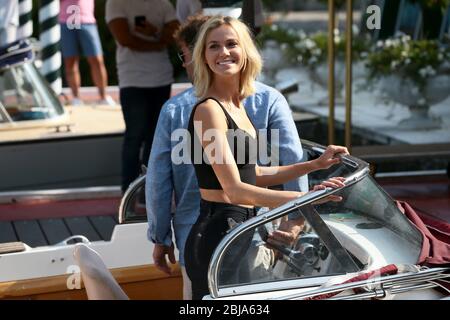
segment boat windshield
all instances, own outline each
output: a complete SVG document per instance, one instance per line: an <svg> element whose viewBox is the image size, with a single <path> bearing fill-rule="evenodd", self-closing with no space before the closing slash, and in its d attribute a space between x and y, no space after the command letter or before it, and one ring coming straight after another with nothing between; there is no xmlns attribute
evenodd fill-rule
<svg viewBox="0 0 450 320"><path fill-rule="evenodd" d="M64 109L36 68L31 61L23 63L12 67L0 70L0 123L36 120L51 119L60 116L64 114Z"/></svg>
<svg viewBox="0 0 450 320"><path fill-rule="evenodd" d="M420 233L400 211L394 202L367 173L357 179L357 183L350 183L335 194L343 197L343 201L338 202L322 200L296 205L289 205L282 211L276 209L261 214L230 231L228 236L222 241L211 260L210 273L210 281L217 290L225 289L228 294L235 292L236 287L264 283L264 288L269 283L274 283L282 280L305 279L316 279L323 277L359 271L368 267L372 261L369 253L361 254L366 249L359 239L376 246L372 240L380 235L387 244L394 242L402 253L397 253L400 261L406 254L413 262L420 254L422 238ZM309 175L310 187L331 176L349 177L356 169L352 167L342 163L329 169ZM233 291L226 290L233 286Z"/></svg>

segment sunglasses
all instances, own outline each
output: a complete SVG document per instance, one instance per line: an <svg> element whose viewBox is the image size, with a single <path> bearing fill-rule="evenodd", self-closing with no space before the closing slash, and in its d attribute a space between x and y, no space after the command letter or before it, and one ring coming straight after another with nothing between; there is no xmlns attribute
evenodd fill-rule
<svg viewBox="0 0 450 320"><path fill-rule="evenodd" d="M188 64L192 63L192 59L191 61L186 61L186 58L184 52L182 50L178 50L180 51L177 51L177 55L181 62L184 63ZM190 50L192 53L193 48L189 47L188 50Z"/></svg>
<svg viewBox="0 0 450 320"><path fill-rule="evenodd" d="M185 60L185 55L182 51L178 51L177 54L178 57L182 63L183 63L187 62Z"/></svg>

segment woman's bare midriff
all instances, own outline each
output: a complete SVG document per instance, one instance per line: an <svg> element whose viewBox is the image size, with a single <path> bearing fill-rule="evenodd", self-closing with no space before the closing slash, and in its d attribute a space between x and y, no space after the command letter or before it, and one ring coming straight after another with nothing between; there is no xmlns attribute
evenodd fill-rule
<svg viewBox="0 0 450 320"><path fill-rule="evenodd" d="M216 202L226 203L233 204L228 197L223 190L218 190L204 189L200 188L201 198L207 201ZM255 207L251 205L238 204L234 204L235 205L243 207L251 208Z"/></svg>

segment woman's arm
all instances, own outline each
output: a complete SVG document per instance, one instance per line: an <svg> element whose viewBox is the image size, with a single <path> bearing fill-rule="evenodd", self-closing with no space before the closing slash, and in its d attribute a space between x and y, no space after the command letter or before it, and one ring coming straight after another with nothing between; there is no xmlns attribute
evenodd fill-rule
<svg viewBox="0 0 450 320"><path fill-rule="evenodd" d="M282 166L266 167L258 166L256 167L257 185L263 187L283 184L291 180L312 172L317 170L326 169L341 161L340 155L349 154L346 147L330 145L320 157L314 160L290 165Z"/></svg>
<svg viewBox="0 0 450 320"><path fill-rule="evenodd" d="M225 115L218 105L213 100L207 100L196 108L194 115L194 125L195 131L201 142L205 153L221 185L224 192L232 204L251 205L266 207L276 207L295 199L304 194L301 192L272 190L248 184L241 181L238 169L226 137L227 125Z"/></svg>

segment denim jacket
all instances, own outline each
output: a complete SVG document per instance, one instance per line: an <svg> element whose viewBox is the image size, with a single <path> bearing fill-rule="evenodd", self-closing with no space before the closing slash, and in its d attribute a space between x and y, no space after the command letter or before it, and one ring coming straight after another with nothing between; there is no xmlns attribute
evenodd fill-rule
<svg viewBox="0 0 450 320"><path fill-rule="evenodd" d="M184 248L186 240L192 226L196 222L200 209L200 195L193 164L174 164L171 157L172 151L179 141L172 141L171 136L173 131L180 128L187 129L191 111L197 100L194 89L190 88L167 101L161 111L155 133L146 176L146 206L149 226L147 237L153 242L168 246L172 245L172 224L175 235L175 241L180 254L179 258L180 264L184 266ZM291 111L284 96L276 90L256 81L256 93L243 101L244 106L251 120L261 135L262 130L279 129L279 135L279 165L285 165L292 164L303 160L303 152L300 140L292 116ZM284 184L285 190L302 191L308 191L307 175ZM176 206L173 213L172 206L172 199L174 199ZM271 142L270 134L267 141Z"/></svg>

